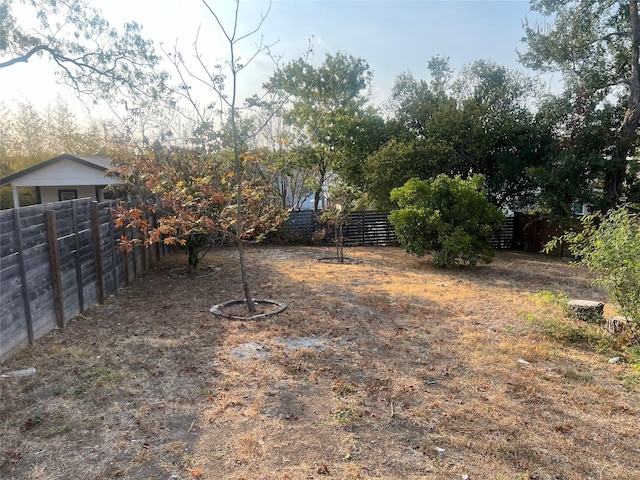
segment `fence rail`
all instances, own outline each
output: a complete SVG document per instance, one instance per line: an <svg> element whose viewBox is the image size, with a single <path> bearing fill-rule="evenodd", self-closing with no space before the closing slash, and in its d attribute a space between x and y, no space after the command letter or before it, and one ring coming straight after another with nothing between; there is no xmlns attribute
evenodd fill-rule
<svg viewBox="0 0 640 480"><path fill-rule="evenodd" d="M115 228L110 214L111 202L98 203L82 199L0 211L0 362L43 336L55 328L64 328L67 321L108 297L148 268L150 264L165 254L164 248L152 250L153 256L145 247L137 247L131 255L117 251L115 247L118 238L125 232Z"/></svg>

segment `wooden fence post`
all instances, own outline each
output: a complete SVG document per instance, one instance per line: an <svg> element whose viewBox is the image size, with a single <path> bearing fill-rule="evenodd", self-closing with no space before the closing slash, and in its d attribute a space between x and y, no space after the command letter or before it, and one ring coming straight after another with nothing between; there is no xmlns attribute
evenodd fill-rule
<svg viewBox="0 0 640 480"><path fill-rule="evenodd" d="M113 283L114 291L114 296L118 295L119 282L118 281L118 271L116 261L116 252L115 229L114 222L112 213L110 213L109 218L109 229L107 245L111 252L111 267ZM113 204L114 203L110 202L110 209L113 210Z"/></svg>
<svg viewBox="0 0 640 480"><path fill-rule="evenodd" d="M154 245L155 251L155 257L156 263L160 261L161 257L160 248L160 242L156 242ZM152 217L152 228L155 229L157 228L157 214L153 212Z"/></svg>
<svg viewBox="0 0 640 480"><path fill-rule="evenodd" d="M72 212L73 228L75 240L75 249L76 271L76 279L78 287L78 298L80 313L85 311L84 299L83 284L82 268L80 254L80 249L81 247L79 237L78 212L77 211L77 200L72 200Z"/></svg>
<svg viewBox="0 0 640 480"><path fill-rule="evenodd" d="M62 284L60 270L60 261L57 236L56 215L55 211L47 210L45 213L47 233L47 238L49 250L50 270L51 270L53 291L54 306L58 328L64 328L64 309L62 289Z"/></svg>
<svg viewBox="0 0 640 480"><path fill-rule="evenodd" d="M138 276L137 255L136 250L137 245L135 243L132 247L132 251L133 269L133 280L135 281L138 277Z"/></svg>
<svg viewBox="0 0 640 480"><path fill-rule="evenodd" d="M122 250L123 259L123 263L124 287L128 287L130 282L129 267L129 253L126 248ZM122 228L122 235L126 237L127 236L127 232L125 228ZM135 259L135 252L132 248L132 252Z"/></svg>
<svg viewBox="0 0 640 480"><path fill-rule="evenodd" d="M104 304L105 293L103 269L102 254L100 234L99 214L98 209L98 202L92 201L90 205L91 232L92 238L95 270L96 278L96 287L97 299L99 304Z"/></svg>
<svg viewBox="0 0 640 480"><path fill-rule="evenodd" d="M14 208L14 222L17 239L18 253L19 257L18 257L21 281L21 286L26 323L27 332L30 345L33 344L35 340L34 336L33 325L31 310L31 306L29 300L27 281L24 258L24 246L20 224L20 217L19 208Z"/></svg>

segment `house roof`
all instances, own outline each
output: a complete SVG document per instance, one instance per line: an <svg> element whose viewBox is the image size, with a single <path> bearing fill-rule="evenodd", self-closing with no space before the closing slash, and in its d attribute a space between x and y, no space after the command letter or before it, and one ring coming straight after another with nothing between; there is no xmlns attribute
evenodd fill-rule
<svg viewBox="0 0 640 480"><path fill-rule="evenodd" d="M9 185L14 181L27 176L65 160L74 162L80 165L94 169L103 173L111 169L112 165L111 159L106 157L74 155L68 154L63 154L8 176L4 178L0 179L0 185Z"/></svg>

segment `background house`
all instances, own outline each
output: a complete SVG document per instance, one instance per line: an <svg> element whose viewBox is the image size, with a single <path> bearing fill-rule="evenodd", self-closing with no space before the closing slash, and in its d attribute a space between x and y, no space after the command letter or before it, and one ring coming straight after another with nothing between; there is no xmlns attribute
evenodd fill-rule
<svg viewBox="0 0 640 480"><path fill-rule="evenodd" d="M109 185L122 182L117 178L109 178L105 176L106 172L111 169L112 163L110 158L102 157L64 154L0 179L0 186L11 186L13 195L13 204L15 208L20 206L18 187L35 187L37 203L45 203L82 198L90 198L97 201L105 201L104 189Z"/></svg>

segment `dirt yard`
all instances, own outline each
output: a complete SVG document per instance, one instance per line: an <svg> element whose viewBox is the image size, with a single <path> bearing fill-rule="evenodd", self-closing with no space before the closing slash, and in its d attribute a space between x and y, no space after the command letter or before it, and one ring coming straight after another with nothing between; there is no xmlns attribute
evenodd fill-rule
<svg viewBox="0 0 640 480"><path fill-rule="evenodd" d="M601 331L564 318L556 295L605 301L603 294L592 287L585 272L555 259L531 254L499 253L493 265L441 271L394 248L350 248L345 253L363 263L346 265L317 262L334 250L306 247L256 247L247 251L254 297L286 302L287 310L275 316L253 321L226 320L208 312L213 305L241 297L236 250L227 247L209 253L204 274L193 278L181 274L187 257L172 255L109 301L72 320L66 329L55 331L0 366L2 372L34 367L35 375L0 380L0 478L5 479L336 479L640 479L640 370L630 362L608 363L619 352L614 341Z"/></svg>

